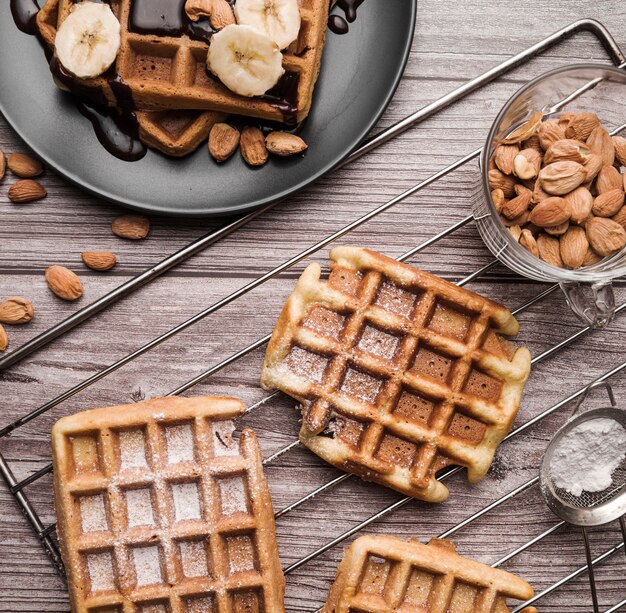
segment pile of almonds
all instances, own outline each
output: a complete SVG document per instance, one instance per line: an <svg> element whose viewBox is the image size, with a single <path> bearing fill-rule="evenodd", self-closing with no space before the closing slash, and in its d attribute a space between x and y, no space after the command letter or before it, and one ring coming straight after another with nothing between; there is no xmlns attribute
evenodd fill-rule
<svg viewBox="0 0 626 613"><path fill-rule="evenodd" d="M243 159L251 166L261 166L268 161L269 153L283 157L304 152L308 147L304 140L297 135L282 131L272 131L265 137L262 131L256 127L247 126L241 131L227 123L215 123L210 132L208 144L211 156L218 162L223 162L232 156L239 146Z"/></svg>
<svg viewBox="0 0 626 613"><path fill-rule="evenodd" d="M490 162L488 174L492 200L504 224L515 239L533 255L557 267L574 269L594 264L626 247L626 210L625 206L626 175L620 171L626 166L626 138L610 135L602 126L599 117L593 113L564 113L560 118L543 121L541 112L536 112L529 120L506 137L495 150Z"/></svg>

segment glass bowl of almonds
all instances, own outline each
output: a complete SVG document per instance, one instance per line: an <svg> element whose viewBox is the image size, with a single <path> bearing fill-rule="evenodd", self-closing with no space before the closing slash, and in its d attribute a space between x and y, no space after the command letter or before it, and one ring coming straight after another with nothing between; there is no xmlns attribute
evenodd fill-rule
<svg viewBox="0 0 626 613"><path fill-rule="evenodd" d="M537 78L518 91L505 105L494 122L481 156L481 180L474 197L474 216L484 242L499 260L517 273L535 280L559 283L571 308L583 321L594 327L603 327L611 321L616 307L611 281L626 274L626 104L626 71L595 64L582 64L554 70Z"/></svg>

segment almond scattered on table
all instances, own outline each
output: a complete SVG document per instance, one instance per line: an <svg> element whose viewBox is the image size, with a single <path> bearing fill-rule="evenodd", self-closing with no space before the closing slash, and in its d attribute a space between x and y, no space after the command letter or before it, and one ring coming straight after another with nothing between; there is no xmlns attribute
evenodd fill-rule
<svg viewBox="0 0 626 613"><path fill-rule="evenodd" d="M116 263L116 255L111 252L81 252L81 257L86 266L97 271L107 271L114 267Z"/></svg>
<svg viewBox="0 0 626 613"><path fill-rule="evenodd" d="M573 269L592 265L626 247L626 138L619 136L611 137L595 113L565 113L558 118L541 122L541 114L536 113L524 124L515 130L496 147L490 161L488 174L492 201L501 220L514 238L533 255L555 266Z"/></svg>
<svg viewBox="0 0 626 613"><path fill-rule="evenodd" d="M248 126L243 129L240 140L240 148L242 156L247 163L252 166L260 166L266 163L268 159L268 151L265 142L265 138L260 128Z"/></svg>
<svg viewBox="0 0 626 613"><path fill-rule="evenodd" d="M42 163L38 160L24 153L11 153L7 159L7 167L17 176L23 178L33 178L42 174L44 169Z"/></svg>
<svg viewBox="0 0 626 613"><path fill-rule="evenodd" d="M9 344L9 341L8 336L5 329L0 324L0 352L6 350Z"/></svg>
<svg viewBox="0 0 626 613"><path fill-rule="evenodd" d="M45 272L45 279L50 290L57 296L62 299L69 301L75 301L83 295L83 286L81 280L74 272L63 266L58 265L54 265L47 268Z"/></svg>
<svg viewBox="0 0 626 613"><path fill-rule="evenodd" d="M294 134L282 131L273 131L266 137L265 142L267 149L270 153L281 156L288 156L300 153L306 150L308 146L302 138Z"/></svg>
<svg viewBox="0 0 626 613"><path fill-rule="evenodd" d="M1 149L0 152L0 181L4 178L6 170L6 158L4 153Z"/></svg>
<svg viewBox="0 0 626 613"><path fill-rule="evenodd" d="M8 191L8 198L15 203L27 203L42 199L47 195L46 189L37 181L30 179L22 179L13 184Z"/></svg>
<svg viewBox="0 0 626 613"><path fill-rule="evenodd" d="M146 217L142 215L126 214L115 218L112 223L112 230L114 234L122 238L133 240L139 240L145 238L148 234L150 230L150 220Z"/></svg>
<svg viewBox="0 0 626 613"><path fill-rule="evenodd" d="M24 324L30 322L34 316L34 308L30 300L20 296L13 296L8 298L0 303L0 323L15 325L18 324Z"/></svg>
<svg viewBox="0 0 626 613"><path fill-rule="evenodd" d="M222 162L231 157L239 145L240 139L240 134L237 129L226 123L219 122L215 124L211 129L208 142L209 151L212 157L218 162Z"/></svg>

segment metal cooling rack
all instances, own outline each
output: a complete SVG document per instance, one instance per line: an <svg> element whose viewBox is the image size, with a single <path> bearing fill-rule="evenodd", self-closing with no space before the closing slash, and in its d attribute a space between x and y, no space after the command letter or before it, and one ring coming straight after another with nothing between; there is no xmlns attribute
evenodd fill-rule
<svg viewBox="0 0 626 613"><path fill-rule="evenodd" d="M463 157L315 244L131 353L17 420L0 429L0 439L6 436L155 347L262 284L444 176L479 156L481 148ZM605 48L613 65L626 69L626 58L608 30L596 20L584 19L571 24L456 89L385 130L355 150L343 163L350 163L413 126L566 39L580 32L592 33ZM235 231L276 205L271 204L239 218L200 238L33 339L0 360L0 369L4 369L20 361L56 338L170 269ZM65 578L63 565L55 538L55 524L45 526L25 492L27 487L52 471L52 466L48 465L20 481L16 479L4 455L0 452L0 472L16 502L39 539L57 571ZM403 497L285 568L285 574L289 574L367 527L411 502L411 497ZM621 521L623 540L513 609L516 613L585 573L590 572L620 551L626 551L626 532ZM586 386L582 387L514 430L505 438L503 443L521 434L568 403L582 396L590 387L607 380L626 369L625 360ZM173 390L168 395L180 394L265 344L270 339L268 334ZM514 489L441 534L439 538L447 538L538 483L540 478L536 477ZM492 564L497 568L559 530L566 522L559 521ZM342 474L276 513L276 518L281 517L353 476ZM468 224L474 218L470 215L403 254L398 260L403 261ZM547 360L554 354L590 332L586 326L535 357L532 364ZM540 301L557 289L555 285L544 290L512 313L519 314ZM497 264L495 260L456 283L462 286L480 277ZM271 464L301 443L296 440L264 460L265 465ZM442 471L440 478L446 480L464 469L457 467ZM275 392L249 407L250 412L280 394ZM626 598L604 612L613 613L626 607ZM620 313L626 309L626 301L615 312Z"/></svg>

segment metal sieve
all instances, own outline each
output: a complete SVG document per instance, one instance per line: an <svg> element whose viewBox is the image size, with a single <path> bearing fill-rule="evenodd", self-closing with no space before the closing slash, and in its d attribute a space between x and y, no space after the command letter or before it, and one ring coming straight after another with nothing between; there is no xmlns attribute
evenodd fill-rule
<svg viewBox="0 0 626 613"><path fill-rule="evenodd" d="M626 525L623 518L626 513L626 457L612 474L612 484L603 491L595 492L583 491L579 497L568 491L555 485L550 474L550 467L554 453L561 441L575 428L585 422L601 418L614 420L626 429L626 411L617 407L612 389L608 382L598 381L588 386L578 401L570 419L559 429L550 442L544 455L540 469L540 483L541 491L550 509L561 519L571 524L581 527L584 540L594 609L594 613L599 613L599 608L587 527L604 525L619 518L624 543L626 549ZM582 412L583 405L590 391L601 385L605 386L611 403L610 407L597 408Z"/></svg>

